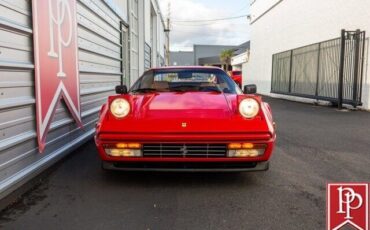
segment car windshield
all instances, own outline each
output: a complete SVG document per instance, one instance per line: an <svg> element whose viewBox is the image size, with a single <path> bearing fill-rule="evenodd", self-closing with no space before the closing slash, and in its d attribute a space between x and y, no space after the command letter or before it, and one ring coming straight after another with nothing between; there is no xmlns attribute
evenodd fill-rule
<svg viewBox="0 0 370 230"><path fill-rule="evenodd" d="M224 71L216 69L212 70L206 69L174 69L170 70L152 70L145 73L134 85L129 92L150 92L152 91L161 92L215 92L233 94L243 94L240 89L235 83Z"/></svg>

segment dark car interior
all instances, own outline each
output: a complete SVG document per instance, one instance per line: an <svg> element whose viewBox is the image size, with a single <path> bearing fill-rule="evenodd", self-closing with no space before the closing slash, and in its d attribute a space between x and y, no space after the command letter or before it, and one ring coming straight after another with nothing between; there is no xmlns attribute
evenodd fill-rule
<svg viewBox="0 0 370 230"><path fill-rule="evenodd" d="M156 72L154 71L150 71L143 75L143 77L134 85L130 91L134 93L157 92L211 92L226 93L233 94L241 92L241 91L235 83L230 78L227 74L220 70L164 70Z"/></svg>

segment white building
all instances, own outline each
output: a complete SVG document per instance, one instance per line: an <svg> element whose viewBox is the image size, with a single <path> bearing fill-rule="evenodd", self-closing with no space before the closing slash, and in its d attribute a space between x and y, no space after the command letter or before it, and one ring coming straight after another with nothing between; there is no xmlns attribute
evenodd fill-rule
<svg viewBox="0 0 370 230"><path fill-rule="evenodd" d="M130 74L130 84L133 84L144 71L152 67L160 66L164 66L166 62L165 58L167 49L166 45L168 37L164 31L166 27L162 13L157 0L129 0L128 4L130 9L129 19L130 23L130 29L131 51L132 49L130 60L132 64ZM121 2L123 1L115 0L117 2Z"/></svg>
<svg viewBox="0 0 370 230"><path fill-rule="evenodd" d="M248 50L244 52L233 57L232 56L231 63L233 70L237 70L242 71L244 65L248 62L249 56L249 50Z"/></svg>
<svg viewBox="0 0 370 230"><path fill-rule="evenodd" d="M273 55L281 52L340 37L341 29L350 30L355 30L359 29L369 34L370 32L370 25L368 9L370 9L370 1L366 0L358 0L354 1L342 0L276 0L251 0L251 13L250 17L251 33L251 55L248 66L249 77L245 79L244 84L251 83L257 84L258 90L261 94L271 95L279 97L286 97L279 94L271 94L272 63ZM368 48L366 47L364 57L364 61L362 91L362 96L363 108L370 109L370 66ZM301 99L294 97L288 97L292 99ZM365 43L368 44L368 38Z"/></svg>
<svg viewBox="0 0 370 230"><path fill-rule="evenodd" d="M248 64L250 53L250 41L248 41L238 46L235 50L234 55L231 60L232 70L238 70L243 72L243 76L247 76L246 69L246 67Z"/></svg>

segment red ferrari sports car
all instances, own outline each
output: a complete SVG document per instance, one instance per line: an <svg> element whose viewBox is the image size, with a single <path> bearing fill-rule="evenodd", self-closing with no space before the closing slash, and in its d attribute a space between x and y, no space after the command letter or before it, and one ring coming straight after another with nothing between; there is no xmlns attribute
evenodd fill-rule
<svg viewBox="0 0 370 230"><path fill-rule="evenodd" d="M235 83L222 69L211 67L166 67L153 69L144 73L128 91L126 86L122 85L115 88L118 95L109 96L107 103L102 106L99 120L96 127L95 141L104 169L138 171L136 170L159 171L258 171L267 170L273 149L276 136L271 110L268 104L262 101L261 97L256 95L256 85L246 85L243 92Z"/></svg>
<svg viewBox="0 0 370 230"><path fill-rule="evenodd" d="M243 85L242 84L242 71L237 70L233 70L232 72L231 70L231 77L238 85L239 86Z"/></svg>

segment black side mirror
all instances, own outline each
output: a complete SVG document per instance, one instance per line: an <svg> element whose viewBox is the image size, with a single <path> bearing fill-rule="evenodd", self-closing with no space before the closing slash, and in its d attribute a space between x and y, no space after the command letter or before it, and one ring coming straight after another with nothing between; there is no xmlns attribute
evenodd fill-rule
<svg viewBox="0 0 370 230"><path fill-rule="evenodd" d="M256 94L257 92L257 86L254 84L249 84L251 85L245 85L244 87L244 91L243 89L244 94Z"/></svg>
<svg viewBox="0 0 370 230"><path fill-rule="evenodd" d="M128 90L126 85L119 85L117 86L116 86L115 90L117 94L127 94Z"/></svg>

